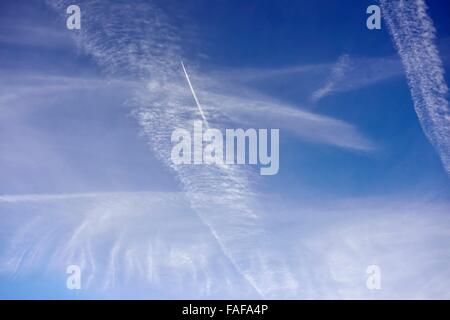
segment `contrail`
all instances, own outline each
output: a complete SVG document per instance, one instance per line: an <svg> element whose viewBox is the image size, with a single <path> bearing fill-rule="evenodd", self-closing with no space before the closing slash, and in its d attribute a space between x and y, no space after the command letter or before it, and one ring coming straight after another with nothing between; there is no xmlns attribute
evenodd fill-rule
<svg viewBox="0 0 450 320"><path fill-rule="evenodd" d="M90 10L91 14L85 18L85 26L76 37L80 47L93 57L106 73L112 75L122 75L142 83L142 88L136 90L128 104L139 123L143 134L147 135L149 145L157 157L174 172L193 211L214 237L224 255L259 296L268 297L293 297L297 289L297 284L285 262L274 246L262 221L264 214L253 188L256 173L247 167L237 166L204 166L175 165L171 160L171 152L170 143L173 130L190 126L199 117L192 110L183 80L177 75L182 54L183 37L179 35L179 30L173 27L165 13L150 1L137 1L140 10L135 10L136 4L121 3L120 8L108 6L104 1L85 1L84 6ZM209 120L220 127L225 124L226 119L220 116L219 106L217 102L211 107L214 112ZM183 63L183 70L204 123L208 123ZM69 2L65 0L50 1L58 12L62 12ZM85 228L92 228L92 222L87 220ZM114 22L109 19L110 14L115 16Z"/></svg>
<svg viewBox="0 0 450 320"><path fill-rule="evenodd" d="M380 0L383 14L389 30L402 61L405 70L415 109L424 132L431 143L437 151L446 170L450 175L450 110L448 100L448 88L444 78L444 71L438 50L434 44L435 36L435 30L433 22L427 13L427 6L423 0L409 1L394 1Z"/></svg>
<svg viewBox="0 0 450 320"><path fill-rule="evenodd" d="M201 115L206 127L209 128L209 125L199 101L197 96L194 90L192 85L188 74L184 65L183 61L181 61L181 64L190 89L195 101Z"/></svg>
<svg viewBox="0 0 450 320"><path fill-rule="evenodd" d="M4 194L0 195L0 203L15 203L38 202L42 202L63 200L80 199L84 198L85 199L93 198L112 197L135 196L148 196L152 197L168 195L176 195L177 193L146 191L123 191L119 192L104 192L82 193L69 193L47 194Z"/></svg>

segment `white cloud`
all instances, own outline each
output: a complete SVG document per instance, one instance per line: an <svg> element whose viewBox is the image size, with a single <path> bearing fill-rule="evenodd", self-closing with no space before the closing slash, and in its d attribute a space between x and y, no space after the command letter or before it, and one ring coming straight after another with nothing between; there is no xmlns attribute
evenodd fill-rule
<svg viewBox="0 0 450 320"><path fill-rule="evenodd" d="M441 251L430 250L433 246L426 244L417 251L410 248L426 240L435 241L435 236L445 238L448 222L439 215L441 209L430 205L416 206L405 229L403 215L410 209L393 206L373 211L367 208L380 207L380 202L367 202L340 210L331 210L331 214L343 215L351 211L353 217L360 214L365 218L337 226L322 207L306 208L298 204L288 213L289 218L309 210L324 226L304 233L301 220L291 224L292 232L270 224L269 210L261 208L254 186L259 181L252 171L244 167L174 166L170 161L170 134L176 127L190 127L199 116L179 66L182 55L181 38L158 8L142 2L121 8L103 6L101 2L85 3L92 15L77 41L114 78L132 77L131 83L140 83L128 105L132 107L151 148L163 163L170 167L182 184L184 194L143 192L135 193L2 196L0 200L3 215L8 217L3 236L12 243L2 260L4 270L28 270L48 260L57 269L66 263L79 263L88 273L91 284L115 286L130 279L144 279L157 290L169 290L173 297L191 291L193 298L242 292L242 296L275 298L366 297L364 265L379 261L387 277L387 284L403 285L426 269L428 259L440 259ZM244 87L228 84L225 76L207 75L191 70L194 82L210 125L224 126L231 124L278 126L306 139L352 149L369 150L374 147L350 124L302 110ZM412 261L411 276L404 278L399 272L389 275L389 270L397 270L406 257ZM319 96L342 90L332 83ZM433 296L444 289L425 288L423 295ZM54 0L56 7L64 7L67 2ZM437 275L436 282L446 275L444 270ZM433 211L433 216L420 217L426 211ZM418 259L411 258L418 253L427 253ZM117 20L111 18L111 12L118 13ZM369 237L364 230L376 230ZM407 297L409 290L397 291ZM264 73L256 72L257 77L264 77ZM388 288L386 296L394 295Z"/></svg>
<svg viewBox="0 0 450 320"><path fill-rule="evenodd" d="M236 272L223 255L209 232L198 220L182 193L156 192L117 192L113 193L4 195L0 197L0 213L3 222L1 236L4 249L0 258L0 270L19 276L24 273L44 266L45 272L63 273L68 265L75 264L81 267L83 279L83 288L107 296L109 291L118 294L123 287L133 284L136 289L140 287L173 296L210 297L217 294L230 295L235 292L242 292L242 296L255 294L251 287L242 283Z"/></svg>
<svg viewBox="0 0 450 320"><path fill-rule="evenodd" d="M181 38L170 24L167 16L151 3L143 2L132 4L106 4L94 0L83 4L83 8L92 14L85 16L81 31L75 41L98 62L111 78L130 79L132 83L148 84L146 88L138 87L127 105L132 108L151 147L160 160L173 170L182 186L190 206L208 229L229 262L260 295L266 297L293 297L297 289L297 284L283 258L276 251L264 250L271 247L267 230L261 222L262 212L258 206L253 185L258 180L248 167L174 166L170 160L170 135L174 128L191 126L193 120L199 117L179 64L182 55ZM303 137L308 139L348 148L367 150L372 147L352 126L341 121L298 110L248 90L248 96L228 92L229 86L222 83L218 91L204 89L204 83L211 79L205 76L194 77L194 86L200 85L200 99L205 108L209 122L222 127L228 120L232 123L258 123L264 125L272 125L272 121ZM61 247L61 254L79 259L84 266L93 270L101 270L91 248L99 243L95 235L99 232L107 239L115 237L102 253L109 257L99 261L108 261L107 284L113 284L126 269L120 258L126 251L126 257L142 254L127 237L141 222L128 217L128 205L135 209L128 201L119 196L116 200L94 204L93 208L82 212L83 217L71 232L67 233L70 245ZM173 260L192 261L187 249L176 254ZM143 265L140 259L127 258L127 266L132 269ZM67 2L54 0L53 5L60 9L66 7ZM137 246L151 242L140 236ZM74 83L70 81L64 84L70 87ZM159 257L169 253L162 250ZM119 226L124 228L123 233L117 230ZM214 79L217 84L222 79ZM38 248L32 256L40 252ZM192 250L200 254L200 249Z"/></svg>
<svg viewBox="0 0 450 320"><path fill-rule="evenodd" d="M448 101L448 88L444 78L444 72L438 50L435 44L435 29L432 21L428 15L426 5L423 0L411 1L392 1L380 0L384 17L396 47L403 63L414 104L414 107L426 136L437 150L446 171L450 174L450 111Z"/></svg>
<svg viewBox="0 0 450 320"><path fill-rule="evenodd" d="M355 57L348 54L342 54L331 68L330 74L324 85L312 93L310 98L312 102L316 102L328 96L341 92L345 92L359 89L393 77L402 75L403 73L399 59L395 57L370 58L366 57Z"/></svg>
<svg viewBox="0 0 450 320"><path fill-rule="evenodd" d="M104 296L119 297L124 288L134 288L127 297L145 297L138 288L170 297L196 298L223 297L256 298L260 297L222 253L210 231L196 218L197 214L189 208L190 201L182 193L160 192L116 192L112 193L25 195L5 195L0 198L0 213L4 222L1 227L0 237L3 248L0 263L2 272L12 272L19 277L24 272L43 267L46 272L62 272L70 263L82 266L84 289ZM273 198L271 194L259 196L270 200L262 212L261 223L271 226L270 243L247 247L251 267L261 271L260 279L266 285L268 277L277 282L279 274L290 275L283 281L291 286L289 296L283 291L275 292L260 286L264 293L271 292L271 298L336 299L427 299L448 297L449 273L448 247L450 236L450 222L446 214L450 208L448 202L430 199L412 200L411 194L395 199L385 197L352 199L314 204L294 202ZM366 286L366 267L374 264L381 268L381 290L371 291ZM274 273L274 258L283 259L283 269Z"/></svg>

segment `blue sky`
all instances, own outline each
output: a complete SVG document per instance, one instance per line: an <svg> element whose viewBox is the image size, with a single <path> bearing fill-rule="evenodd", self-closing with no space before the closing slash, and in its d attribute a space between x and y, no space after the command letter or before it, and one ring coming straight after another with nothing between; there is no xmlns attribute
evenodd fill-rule
<svg viewBox="0 0 450 320"><path fill-rule="evenodd" d="M37 1L3 1L0 5L0 176L0 298L277 298L323 299L328 298L449 298L450 180L448 77L450 58L450 5L445 1L427 1L426 16L420 15L422 1L402 7L382 0L382 30L367 30L365 9L376 1L132 1L80 1L82 30L66 30L66 9L71 3L61 0ZM169 160L172 130L190 125L200 118L179 62L184 61L210 124L217 128L280 128L280 170L276 176L260 176L253 166L235 166L228 171L214 166L174 166ZM66 289L66 266L74 264L82 267L82 290ZM382 270L382 290L366 289L366 267L375 264Z"/></svg>

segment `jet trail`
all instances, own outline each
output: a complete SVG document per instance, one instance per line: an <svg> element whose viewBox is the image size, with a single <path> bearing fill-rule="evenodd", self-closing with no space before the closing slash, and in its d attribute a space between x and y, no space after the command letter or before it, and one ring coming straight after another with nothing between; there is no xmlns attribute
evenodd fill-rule
<svg viewBox="0 0 450 320"><path fill-rule="evenodd" d="M79 34L75 35L77 43L87 54L91 55L106 74L116 77L120 75L134 80L142 85L133 94L127 105L132 110L140 126L140 130L148 139L148 144L158 159L171 169L183 190L193 212L202 224L208 228L223 254L233 268L252 289L252 293L266 298L273 297L294 297L297 289L297 284L283 256L279 255L270 238L263 222L264 212L260 207L254 187L257 180L256 173L248 167L240 166L210 165L201 166L175 165L171 160L171 135L176 128L189 128L193 121L198 119L198 112L192 112L191 98L186 91L184 80L179 75L179 65L183 51L182 31L175 28L163 10L150 1L142 0L132 4L122 3L112 7L103 1L83 1L83 5L90 14L85 17L85 25ZM224 127L226 123L220 109L224 103L211 105L211 123L218 127ZM203 120L208 124L183 63L182 68ZM114 277L113 266L120 263L121 258L111 248L108 269ZM50 0L51 5L59 12L63 12L69 2L65 0ZM92 222L87 220L85 228L92 228ZM113 14L116 19L109 19ZM126 248L119 250L122 254Z"/></svg>
<svg viewBox="0 0 450 320"><path fill-rule="evenodd" d="M194 90L192 85L188 74L184 65L183 61L181 61L181 64L186 78L189 85L190 89L195 101L200 113L202 117L206 127L209 128L209 125L207 120L205 116L199 101L197 96Z"/></svg>
<svg viewBox="0 0 450 320"><path fill-rule="evenodd" d="M450 110L448 100L448 88L444 78L444 71L438 50L434 42L436 37L433 22L427 13L427 6L423 0L409 1L394 1L380 0L383 16L387 23L388 28L403 64L414 104L415 109L424 132L431 143L437 151L446 170L450 175Z"/></svg>

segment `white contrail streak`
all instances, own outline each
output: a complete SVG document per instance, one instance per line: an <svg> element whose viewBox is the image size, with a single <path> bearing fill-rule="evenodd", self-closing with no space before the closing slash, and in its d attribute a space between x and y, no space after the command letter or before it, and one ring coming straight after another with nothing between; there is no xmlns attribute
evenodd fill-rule
<svg viewBox="0 0 450 320"><path fill-rule="evenodd" d="M403 64L416 111L422 127L428 139L436 149L446 170L450 175L450 108L447 100L448 88L444 78L444 71L438 51L434 43L435 37L435 29L432 21L427 12L427 6L423 0L407 1L394 1L380 0L384 17Z"/></svg>
<svg viewBox="0 0 450 320"><path fill-rule="evenodd" d="M106 192L84 193L70 193L48 194L15 194L17 195L6 194L0 195L0 203L17 203L36 202L40 202L53 201L86 198L116 197L131 196L157 196L173 194L176 195L176 193L160 192L145 191L129 192L126 191L122 192Z"/></svg>
<svg viewBox="0 0 450 320"><path fill-rule="evenodd" d="M199 101L197 96L194 90L192 85L188 74L184 65L183 61L181 61L181 64L190 89L195 101L201 115L206 127L209 127L208 122L205 116L202 108Z"/></svg>
<svg viewBox="0 0 450 320"><path fill-rule="evenodd" d="M198 114L193 112L183 79L177 75L182 49L182 38L163 12L152 1L137 1L140 10L135 10L137 4L129 4L123 3L114 8L101 1L85 1L84 6L93 13L85 18L85 26L77 39L81 47L94 58L107 73L114 75L121 74L145 84L145 88L137 89L128 105L134 109L134 113L156 156L172 169L181 185L193 211L216 239L220 248L239 274L253 287L255 293L265 297L294 297L297 289L297 284L283 258L276 250L268 249L273 245L261 220L264 216L253 188L256 173L248 167L229 166L225 171L225 166L199 166L175 165L171 160L171 151L170 144L172 132L177 128L186 128L198 119ZM225 118L220 115L222 103L211 106L208 100L208 106L211 111L208 115L208 120L219 127L226 126ZM183 63L183 70L203 120L208 124ZM60 12L70 2L63 0L53 0L53 5ZM87 220L85 228L92 228L93 222ZM114 21L109 19L111 14L115 15ZM112 254L110 259L117 259Z"/></svg>

